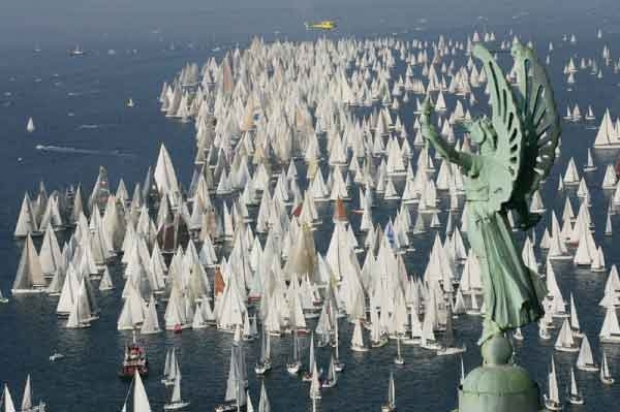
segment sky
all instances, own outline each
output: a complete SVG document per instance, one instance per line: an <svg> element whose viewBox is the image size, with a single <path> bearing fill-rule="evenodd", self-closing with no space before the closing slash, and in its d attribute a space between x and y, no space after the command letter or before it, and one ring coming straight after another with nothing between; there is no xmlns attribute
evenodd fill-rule
<svg viewBox="0 0 620 412"><path fill-rule="evenodd" d="M283 33L296 33L306 20L333 18L338 20L344 34L381 33L386 34L420 25L420 19L425 19L424 26L429 29L444 30L452 27L483 26L504 27L516 24L527 24L533 31L589 28L599 24L615 31L614 23L620 16L620 0L520 0L516 1L460 0L189 0L0 0L0 48L22 47L35 44L55 46L102 41L109 39L130 41L149 38L154 30L160 31L167 40L182 41L199 41L207 39L218 41L246 39L253 34L270 33L277 30Z"/></svg>

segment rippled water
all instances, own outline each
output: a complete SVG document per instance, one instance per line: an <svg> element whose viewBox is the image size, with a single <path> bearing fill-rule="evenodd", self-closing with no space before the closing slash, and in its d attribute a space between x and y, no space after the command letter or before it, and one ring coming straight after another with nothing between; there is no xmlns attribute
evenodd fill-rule
<svg viewBox="0 0 620 412"><path fill-rule="evenodd" d="M181 44L171 51L164 42L148 41L137 46L99 44L83 59L71 59L60 49L45 50L34 56L28 49L11 55L11 60L0 67L0 92L12 92L0 97L0 143L0 190L3 201L0 211L0 288L8 294L22 246L11 238L24 190L34 190L40 179L45 181L49 190L71 183L93 184L99 165L105 165L114 184L122 176L130 186L142 180L148 166L155 161L160 141L166 143L182 181L189 184L194 146L192 127L167 120L160 114L156 100L163 80L169 80L186 61L202 62L213 53L214 42L197 42L193 49ZM115 377L129 335L116 331L116 320L120 310L120 289L100 296L101 316L89 330L68 330L54 314L56 300L45 296L13 297L10 304L0 306L0 381L8 381L15 400L20 401L26 374L32 373L35 398L45 400L52 411L111 411L121 409L128 385ZM437 357L417 347L402 346L406 364L402 367L394 367L395 344L360 355L347 349L352 327L342 321L342 357L347 366L336 388L325 390L319 406L322 411L377 411L385 398L389 371L395 372L398 407L403 411L449 410L456 407L459 357ZM231 335L211 329L174 334L165 333L140 339L147 347L153 374L144 382L154 409L161 409L169 394L158 381L167 347L174 345L180 352L184 397L192 402L191 411L209 411L224 398ZM598 117L608 105L614 115L620 114L620 104L616 96L619 77L609 74L601 81L579 74L574 92L565 91L560 67L569 54L599 57L603 42L594 40L594 29L573 48L556 43L552 73L561 112L567 104L579 103L583 110L591 102ZM596 358L600 359L598 336L604 313L598 305L607 273L592 273L566 262L553 264L565 299L572 290L578 305L581 324L590 339ZM265 380L274 411L305 411L310 409L307 384L288 376L284 367L291 352L290 336L272 340L274 368ZM605 250L608 265L620 262L617 235L607 238L602 235L608 196L599 189L605 164L614 161L616 153L594 152L599 169L587 176L593 197L591 211L597 239ZM596 133L580 124L565 124L563 136L562 156L544 191L546 205L560 211L563 203L555 196L558 174L572 155L579 165L586 163L586 149ZM539 342L536 328L527 328L525 345L518 347L517 359L544 388L553 342ZM620 385L604 387L596 374L577 373L578 380L586 395L586 405L568 410L591 411L612 411L620 398ZM480 318L462 317L455 322L456 337L469 346L464 358L467 370L481 363L475 342L480 332ZM435 231L412 238L417 251L406 257L409 272L422 275ZM575 354L555 353L562 392L567 383L569 366L577 359ZM612 372L620 375L620 346L605 345ZM379 204L374 218L383 224L395 212L395 203ZM316 234L318 249L324 252L331 229L327 222ZM246 346L250 369L259 353L258 342ZM68 152L44 152L34 149L37 144L75 149ZM27 116L33 116L38 130L31 136L24 132ZM250 390L256 404L260 382L250 372ZM68 357L53 364L46 360L56 347ZM330 351L318 349L319 362L326 370ZM116 266L111 270L117 287L121 285L120 268ZM328 205L320 209L326 223L333 213ZM129 111L124 104L132 96L137 106ZM410 128L412 119L409 108L403 120ZM620 36L609 35L604 43L613 44ZM559 42L559 36L541 38L541 46L551 39ZM295 39L313 35L296 32ZM118 51L114 56L105 53L112 47ZM431 39L429 33L419 33L421 37ZM138 47L137 54L124 49ZM411 38L411 34L399 33L402 38ZM379 25L373 29L386 35ZM304 362L308 342L304 340ZM116 151L129 156L113 156ZM617 219L613 227L620 233ZM445 223L446 213L439 217Z"/></svg>

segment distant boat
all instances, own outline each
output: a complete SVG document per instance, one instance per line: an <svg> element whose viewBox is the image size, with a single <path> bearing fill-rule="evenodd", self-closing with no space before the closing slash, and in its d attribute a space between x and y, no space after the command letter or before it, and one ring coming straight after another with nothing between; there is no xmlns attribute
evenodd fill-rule
<svg viewBox="0 0 620 412"><path fill-rule="evenodd" d="M181 375L177 374L176 378L175 378L173 391L171 397L170 402L164 405L164 411L174 411L183 409L189 406L190 402L182 400L181 395Z"/></svg>
<svg viewBox="0 0 620 412"><path fill-rule="evenodd" d="M575 341L573 337L572 330L570 326L569 320L565 318L563 323L559 334L554 347L556 350L566 352L579 352L579 345Z"/></svg>
<svg viewBox="0 0 620 412"><path fill-rule="evenodd" d="M571 367L570 374L570 383L571 381L568 399L568 403L575 405L582 405L585 403L583 395L578 389L574 371L574 368Z"/></svg>
<svg viewBox="0 0 620 412"><path fill-rule="evenodd" d="M358 318L355 323L354 329L351 342L351 349L356 352L366 352L370 349L364 344L361 321Z"/></svg>
<svg viewBox="0 0 620 412"><path fill-rule="evenodd" d="M404 365L405 362L401 352L401 339L399 335L397 338L397 355L394 360L394 362L395 364L400 366Z"/></svg>
<svg viewBox="0 0 620 412"><path fill-rule="evenodd" d="M63 359L65 356L65 355L57 351L56 351L51 355L49 357L49 361L53 362L57 360Z"/></svg>
<svg viewBox="0 0 620 412"><path fill-rule="evenodd" d="M584 371L589 371L594 372L599 370L599 367L595 364L592 353L588 338L584 335L581 345L578 357L576 364L577 368Z"/></svg>
<svg viewBox="0 0 620 412"><path fill-rule="evenodd" d="M302 379L302 381L307 382L311 382L312 380L312 372L314 368L316 362L315 353L314 334L312 334L310 340L309 357L309 361L308 368L307 372L303 374Z"/></svg>
<svg viewBox="0 0 620 412"><path fill-rule="evenodd" d="M390 375L388 387L388 392L387 401L381 408L381 412L396 412L396 402L395 385L393 373L391 371Z"/></svg>
<svg viewBox="0 0 620 412"><path fill-rule="evenodd" d="M562 405L559 398L559 393L558 384L554 360L552 357L551 369L548 375L548 393L544 395L544 400L545 408L550 411L562 411Z"/></svg>
<svg viewBox="0 0 620 412"><path fill-rule="evenodd" d="M135 107L135 104L133 100L131 99L133 98L129 98L128 102L127 103L127 107L131 108Z"/></svg>
<svg viewBox="0 0 620 412"><path fill-rule="evenodd" d="M603 352L600 373L600 380L605 384L610 385L614 383L615 381L611 374L609 370L606 354L607 353Z"/></svg>
<svg viewBox="0 0 620 412"><path fill-rule="evenodd" d="M271 351L270 336L265 327L263 327L262 331L261 352L261 356L255 367L255 371L257 375L263 375L268 372L271 368Z"/></svg>
<svg viewBox="0 0 620 412"><path fill-rule="evenodd" d="M8 387L5 383L2 395L2 403L4 412L16 412L16 410Z"/></svg>
<svg viewBox="0 0 620 412"><path fill-rule="evenodd" d="M72 50L69 52L70 56L76 56L74 57L82 56L86 53L81 49L79 45L75 45L77 46Z"/></svg>
<svg viewBox="0 0 620 412"><path fill-rule="evenodd" d="M129 379L137 374L144 376L148 375L149 369L148 360L144 348L136 343L135 335L134 333L132 343L126 346L124 357L121 369L118 374L121 379Z"/></svg>
<svg viewBox="0 0 620 412"><path fill-rule="evenodd" d="M30 375L28 375L26 383L22 400L21 408L21 412L45 412L46 408L46 404L40 401L38 405L33 405L33 396L32 392Z"/></svg>
<svg viewBox="0 0 620 412"><path fill-rule="evenodd" d="M298 373L301 367L301 364L299 352L299 348L298 335L296 331L293 331L293 361L287 364L287 370L289 374L295 375Z"/></svg>
<svg viewBox="0 0 620 412"><path fill-rule="evenodd" d="M335 359L333 355L332 355L330 359L330 362L326 379L322 382L322 387L325 388L331 388L335 386L336 386L338 379L335 362Z"/></svg>
<svg viewBox="0 0 620 412"><path fill-rule="evenodd" d="M163 376L160 382L168 386L175 384L177 376L180 376L181 374L176 354L176 349L173 347L167 351L165 360Z"/></svg>
<svg viewBox="0 0 620 412"><path fill-rule="evenodd" d="M245 365L245 358L242 345L243 343L240 337L240 330L234 334L239 334L239 339L235 339L232 346L229 371L226 390L225 402L215 408L215 412L223 412L246 411L249 404L246 396L247 380Z"/></svg>
<svg viewBox="0 0 620 412"><path fill-rule="evenodd" d="M30 117L27 123L26 130L28 133L32 133L35 131L35 127L34 122L32 117Z"/></svg>
<svg viewBox="0 0 620 412"><path fill-rule="evenodd" d="M583 170L586 172L593 171L597 169L596 165L594 163L592 155L591 150L592 149L588 148L587 155L587 161L586 165Z"/></svg>

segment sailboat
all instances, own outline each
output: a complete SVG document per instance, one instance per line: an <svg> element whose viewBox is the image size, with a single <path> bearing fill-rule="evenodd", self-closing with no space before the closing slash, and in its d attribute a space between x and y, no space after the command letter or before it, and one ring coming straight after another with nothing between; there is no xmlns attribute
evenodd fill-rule
<svg viewBox="0 0 620 412"><path fill-rule="evenodd" d="M131 108L135 107L135 104L132 98L129 98L127 103L127 107Z"/></svg>
<svg viewBox="0 0 620 412"><path fill-rule="evenodd" d="M558 384L556 372L554 359L552 357L551 369L548 375L548 393L544 395L544 400L545 408L550 411L562 411L562 404L560 403L559 394Z"/></svg>
<svg viewBox="0 0 620 412"><path fill-rule="evenodd" d="M310 387L309 392L310 399L314 401L321 399L321 395L320 390L321 389L320 378L316 362L315 362L312 369L312 375Z"/></svg>
<svg viewBox="0 0 620 412"><path fill-rule="evenodd" d="M396 403L395 384L394 379L393 372L390 372L390 376L389 380L388 389L387 402L381 406L381 412L396 412Z"/></svg>
<svg viewBox="0 0 620 412"><path fill-rule="evenodd" d="M245 364L245 360L242 343L239 330L235 335L239 334L239 338L234 340L231 352L230 364L225 397L225 403L219 405L215 408L215 412L220 412L247 411L247 401L246 394L247 382Z"/></svg>
<svg viewBox="0 0 620 412"><path fill-rule="evenodd" d="M181 395L181 375L177 374L174 382L174 386L171 397L170 402L164 405L164 411L174 411L183 409L189 406L190 402L182 400Z"/></svg>
<svg viewBox="0 0 620 412"><path fill-rule="evenodd" d="M361 321L358 318L355 322L355 324L351 342L351 349L356 352L366 352L370 349L364 344Z"/></svg>
<svg viewBox="0 0 620 412"><path fill-rule="evenodd" d="M371 337L370 339L372 348L380 348L388 343L388 339L387 335L383 333L381 323L380 325L379 317L377 313L377 309L373 307L371 310L371 324L370 333Z"/></svg>
<svg viewBox="0 0 620 412"><path fill-rule="evenodd" d="M554 347L556 350L566 352L575 352L579 351L579 347L575 341L572 334L572 330L569 323L568 319L565 318L560 331Z"/></svg>
<svg viewBox="0 0 620 412"><path fill-rule="evenodd" d="M397 355L394 359L394 363L397 365L401 366L404 365L405 362L401 352L401 339L399 335L397 338Z"/></svg>
<svg viewBox="0 0 620 412"><path fill-rule="evenodd" d="M14 294L24 293L22 294L33 293L44 293L47 286L40 263L39 257L36 251L34 243L30 234L27 234L26 240L24 244L17 272L11 292Z"/></svg>
<svg viewBox="0 0 620 412"><path fill-rule="evenodd" d="M2 395L2 401L0 401L0 402L4 407L4 412L16 412L15 406L7 384L5 384L4 387Z"/></svg>
<svg viewBox="0 0 620 412"><path fill-rule="evenodd" d="M28 375L27 378L21 405L21 412L45 412L46 407L45 403L41 402L37 405L33 405L32 401L33 397L32 392L30 375Z"/></svg>
<svg viewBox="0 0 620 412"><path fill-rule="evenodd" d="M584 336L584 334L581 330L580 324L576 307L574 300L573 294L571 292L570 299L570 323L573 334L573 336L580 338Z"/></svg>
<svg viewBox="0 0 620 412"><path fill-rule="evenodd" d="M295 375L298 373L301 367L301 363L299 351L299 340L298 335L294 330L293 335L293 361L286 365L288 373Z"/></svg>
<svg viewBox="0 0 620 412"><path fill-rule="evenodd" d="M271 412L271 408L270 403L265 386L264 381L262 381L261 384L261 391L260 395L258 408L258 412Z"/></svg>
<svg viewBox="0 0 620 412"><path fill-rule="evenodd" d="M0 291L0 303L8 303L9 301L9 299L4 296L1 290Z"/></svg>
<svg viewBox="0 0 620 412"><path fill-rule="evenodd" d="M85 53L80 47L79 45L75 45L77 46L72 50L69 52L70 56L83 56Z"/></svg>
<svg viewBox="0 0 620 412"><path fill-rule="evenodd" d="M133 412L152 412L149 401L140 375L136 369L134 374L134 378L127 394L122 410L122 412L128 412L128 402L133 386Z"/></svg>
<svg viewBox="0 0 620 412"><path fill-rule="evenodd" d="M336 372L342 372L345 368L345 363L340 360L339 353L339 323L337 318L334 322L334 341L332 345L334 349L334 357L335 355L334 363Z"/></svg>
<svg viewBox="0 0 620 412"><path fill-rule="evenodd" d="M303 374L302 380L305 382L311 382L312 380L312 372L314 368L316 362L315 353L314 334L312 333L311 335L309 353L309 361L308 368L307 372Z"/></svg>
<svg viewBox="0 0 620 412"><path fill-rule="evenodd" d="M606 354L603 350L602 359L600 373L600 380L605 384L610 385L614 383L615 381L610 372L607 360Z"/></svg>
<svg viewBox="0 0 620 412"><path fill-rule="evenodd" d="M165 361L164 368L163 377L161 381L164 385L169 386L175 384L177 376L181 376L181 373L176 354L176 348L173 347L167 351Z"/></svg>
<svg viewBox="0 0 620 412"><path fill-rule="evenodd" d="M576 365L579 370L588 371L594 372L599 370L599 368L594 361L592 351L587 336L584 335L581 345Z"/></svg>
<svg viewBox="0 0 620 412"><path fill-rule="evenodd" d="M255 367L255 371L257 375L263 375L271 369L271 361L270 354L271 352L270 337L265 327L263 327L262 331L261 352L261 356Z"/></svg>
<svg viewBox="0 0 620 412"><path fill-rule="evenodd" d="M600 341L604 343L616 343L620 342L620 327L615 308L614 306L609 306L607 309L605 318L604 319L599 336Z"/></svg>
<svg viewBox="0 0 620 412"><path fill-rule="evenodd" d="M578 389L574 371L574 368L571 367L570 372L570 388L568 396L568 403L575 405L583 405L585 402L583 395Z"/></svg>
<svg viewBox="0 0 620 412"><path fill-rule="evenodd" d="M332 353L326 379L322 382L322 387L327 388L331 388L335 386L336 386L338 380L337 373L335 365L335 359L333 355Z"/></svg>
<svg viewBox="0 0 620 412"><path fill-rule="evenodd" d="M36 128L35 127L34 122L32 117L30 117L27 123L26 130L28 133L32 133L34 132Z"/></svg>
<svg viewBox="0 0 620 412"><path fill-rule="evenodd" d="M592 149L588 148L587 155L587 162L583 170L586 172L595 171L597 168L595 164L594 163L591 150Z"/></svg>

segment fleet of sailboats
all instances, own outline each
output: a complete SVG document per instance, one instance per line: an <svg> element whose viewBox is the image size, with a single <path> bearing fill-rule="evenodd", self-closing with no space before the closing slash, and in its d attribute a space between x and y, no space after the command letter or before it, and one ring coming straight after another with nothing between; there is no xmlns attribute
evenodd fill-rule
<svg viewBox="0 0 620 412"><path fill-rule="evenodd" d="M485 312L480 265L461 233L467 233L467 205L462 201L466 176L438 157L424 142L418 119L407 125L401 109L428 94L433 100L442 134L463 152L476 150L457 125L470 120L474 103L485 93L486 73L470 61L460 67L442 60L444 56L468 53L475 39L464 42L440 40L432 44L435 57L429 56L429 42L391 40L296 43L268 44L259 39L252 40L247 53L234 48L219 61L212 58L203 66L188 64L160 93L161 110L167 117L193 123L196 129L194 169L190 185L181 184L170 151L162 143L155 164L132 190L121 179L113 192L106 169L101 167L90 194L80 184L48 192L42 182L35 193L25 192L13 234L23 248L11 292L17 294L45 293L57 300L56 313L68 329L88 329L99 317L98 297L118 287L122 303L118 310L117 329L147 335L210 328L234 334L225 401L216 411L254 410L248 391L244 344L259 340L260 356L254 370L260 377L272 369L271 343L290 339L292 355L286 371L309 383L309 397L314 404L321 398L321 389L335 387L345 364L340 359L340 336L343 330L353 352L377 352L396 341L395 365L406 363L402 345L416 345L441 357L465 352L452 318L480 316ZM558 182L558 195L564 203L563 214L546 204L543 190L531 195L530 212L543 214L548 223L539 241L534 233L526 236L522 257L529 269L547 277L546 315L539 323L539 338L549 340L562 319L553 348L558 351L580 352L575 366L582 371L598 371L589 341L581 327L574 298L570 294L570 312L557 261L572 259L575 266L593 273L607 271L607 245L599 240L598 214L590 213L594 187L591 178L603 156L596 150L620 147L620 126L605 110L592 148L568 159ZM620 281L613 265L600 304L606 310L598 340L612 344L620 343L620 328L616 311L620 304ZM175 347L167 351L162 382L173 390L164 410L180 410L190 404L180 396L182 377ZM613 165L606 166L602 187L611 194L604 233L612 237L614 216L620 204L620 187ZM151 409L139 374L134 377L124 408L142 412ZM408 266L422 236L433 241L419 277L411 274ZM564 120L594 125L593 107L571 102ZM550 410L561 407L555 364L552 360L545 403ZM594 63L569 60L565 67L566 80L572 86L586 68L596 72ZM571 368L569 403L584 402ZM394 378L391 373L385 411L396 410ZM318 351L332 350L326 375L317 365ZM600 380L613 382L604 352L600 364ZM271 408L263 383L257 410L268 412ZM310 332L307 370L300 355ZM402 62L407 72L395 73L396 61ZM34 119L28 118L27 133L35 132ZM4 408L13 403L5 386ZM526 339L520 329L514 330L514 340ZM504 40L499 47L508 51L510 40ZM37 410L27 401L21 409ZM368 108L360 115L349 108ZM328 78L325 85L315 80L320 77ZM9 302L0 291L0 303ZM125 105L136 106L131 97Z"/></svg>

